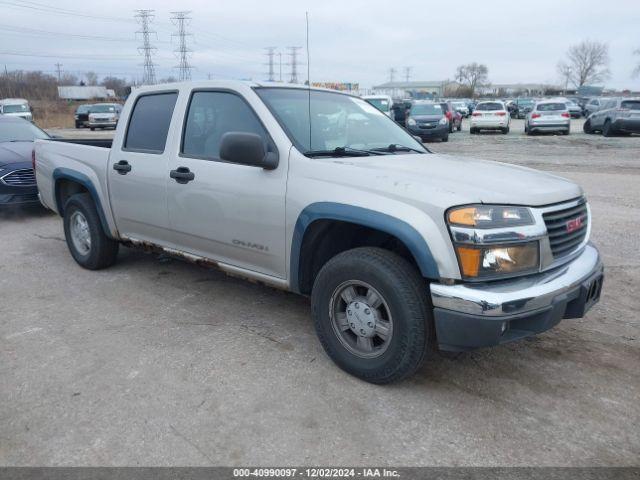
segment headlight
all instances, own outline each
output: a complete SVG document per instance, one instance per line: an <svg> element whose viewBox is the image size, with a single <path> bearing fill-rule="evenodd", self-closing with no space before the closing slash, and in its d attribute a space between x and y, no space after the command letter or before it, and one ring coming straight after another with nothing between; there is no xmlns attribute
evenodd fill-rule
<svg viewBox="0 0 640 480"><path fill-rule="evenodd" d="M412 118L409 118L407 121L407 125L414 126L416 125L416 121Z"/></svg>
<svg viewBox="0 0 640 480"><path fill-rule="evenodd" d="M536 235L531 236L530 226L535 225L535 221L530 209L526 207L491 205L472 205L452 209L447 212L446 219L451 231L462 277L466 279L480 280L504 277L538 271L540 264L539 242Z"/></svg>
<svg viewBox="0 0 640 480"><path fill-rule="evenodd" d="M498 228L518 226L533 225L534 221L530 209L524 207L480 205L455 208L449 211L447 215L447 220L450 225L454 225L484 229L489 228Z"/></svg>
<svg viewBox="0 0 640 480"><path fill-rule="evenodd" d="M448 119L446 117L442 117L439 121L439 124L442 125L446 125L448 123Z"/></svg>
<svg viewBox="0 0 640 480"><path fill-rule="evenodd" d="M462 275L466 278L473 279L481 279L537 271L539 266L539 244L536 240L528 243L509 245L485 246L479 247L464 245L457 245L456 250Z"/></svg>

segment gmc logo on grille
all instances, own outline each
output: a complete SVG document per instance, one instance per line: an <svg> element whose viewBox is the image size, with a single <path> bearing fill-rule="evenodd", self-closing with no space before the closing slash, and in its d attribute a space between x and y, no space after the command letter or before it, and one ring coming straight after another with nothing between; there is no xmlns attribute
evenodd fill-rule
<svg viewBox="0 0 640 480"><path fill-rule="evenodd" d="M583 223L582 217L578 217L576 218L568 221L566 225L566 229L568 233L574 232L582 227Z"/></svg>

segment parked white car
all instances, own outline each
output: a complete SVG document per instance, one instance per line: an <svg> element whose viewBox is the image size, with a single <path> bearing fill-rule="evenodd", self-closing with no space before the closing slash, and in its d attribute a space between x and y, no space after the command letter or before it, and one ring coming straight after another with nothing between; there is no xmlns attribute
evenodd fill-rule
<svg viewBox="0 0 640 480"><path fill-rule="evenodd" d="M8 116L11 116L23 118L29 121L33 121L32 113L28 101L24 99L18 98L8 98L0 100L0 114Z"/></svg>
<svg viewBox="0 0 640 480"><path fill-rule="evenodd" d="M511 119L506 106L503 101L484 101L477 104L470 121L470 134L479 133L480 130L500 130L504 135L509 132Z"/></svg>
<svg viewBox="0 0 640 480"><path fill-rule="evenodd" d="M391 118L393 118L393 113L392 109L393 105L393 101L390 96L382 95L366 95L362 97L362 98L372 105L374 106Z"/></svg>
<svg viewBox="0 0 640 480"><path fill-rule="evenodd" d="M121 104L111 103L105 103L103 104L93 104L90 108L88 123L89 128L93 131L97 128L116 128L122 108Z"/></svg>
<svg viewBox="0 0 640 480"><path fill-rule="evenodd" d="M531 112L529 112L525 120L524 132L530 135L540 132L559 132L564 135L568 135L570 131L570 124L571 116L566 103L556 100L546 100L537 102Z"/></svg>

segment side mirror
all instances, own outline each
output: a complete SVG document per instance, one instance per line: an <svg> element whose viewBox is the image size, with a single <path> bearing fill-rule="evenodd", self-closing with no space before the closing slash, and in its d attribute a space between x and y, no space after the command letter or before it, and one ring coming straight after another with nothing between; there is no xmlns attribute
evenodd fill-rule
<svg viewBox="0 0 640 480"><path fill-rule="evenodd" d="M227 132L222 136L219 155L221 159L229 162L260 167L269 170L275 169L278 165L278 158L276 153L265 151L264 141L259 135L251 133L239 132Z"/></svg>

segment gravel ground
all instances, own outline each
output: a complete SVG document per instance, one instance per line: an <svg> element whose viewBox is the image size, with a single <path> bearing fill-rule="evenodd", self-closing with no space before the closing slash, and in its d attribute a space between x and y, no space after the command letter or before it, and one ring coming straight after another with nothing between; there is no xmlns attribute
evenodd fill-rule
<svg viewBox="0 0 640 480"><path fill-rule="evenodd" d="M414 378L399 384L379 388L352 378L332 365L315 339L308 300L170 259L122 248L118 265L101 273L81 270L67 252L60 219L42 210L5 212L0 219L0 287L4 295L0 307L0 465L236 465L243 464L406 465L454 465L637 466L640 455L640 320L638 235L640 224L640 137L609 139L581 134L581 121L576 121L571 136L523 136L521 121L514 121L510 134L469 135L468 131L453 134L448 143L429 144L433 151L511 162L557 173L583 184L593 210L593 239L601 249L607 269L602 301L582 320L566 320L549 332L528 340L449 358L433 358ZM109 135L113 132L81 132L87 136Z"/></svg>

